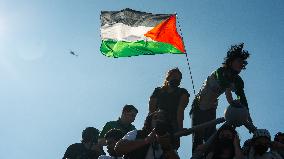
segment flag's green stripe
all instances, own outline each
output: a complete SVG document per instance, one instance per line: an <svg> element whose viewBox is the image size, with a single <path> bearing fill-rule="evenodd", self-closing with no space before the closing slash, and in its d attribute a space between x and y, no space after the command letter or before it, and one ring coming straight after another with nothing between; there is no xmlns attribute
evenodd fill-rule
<svg viewBox="0 0 284 159"><path fill-rule="evenodd" d="M112 57L126 57L142 55L147 55L162 54L166 53L179 54L183 54L183 53L170 44L166 43L151 41L143 41L129 42L121 41L107 40L103 40L101 46L100 50L105 56Z"/></svg>

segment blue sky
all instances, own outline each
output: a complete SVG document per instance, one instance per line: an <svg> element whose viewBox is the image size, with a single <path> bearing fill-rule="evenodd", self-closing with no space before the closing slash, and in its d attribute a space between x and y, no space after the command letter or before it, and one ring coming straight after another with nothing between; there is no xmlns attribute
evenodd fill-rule
<svg viewBox="0 0 284 159"><path fill-rule="evenodd" d="M77 1L73 0L52 0L48 1L38 0L23 1L17 0L0 0L0 7L0 127L0 158L49 159L62 157L68 145L81 141L81 131L88 126L93 126L100 129L108 120L116 120L120 114L122 106L126 104L134 104L140 110L134 125L140 129L147 113L148 105L148 99L155 87L160 86L167 70L173 67L179 67L183 74L182 87L187 88L191 95L190 103L185 112L185 127L190 127L189 108L194 97L185 55L161 55L114 59L103 56L99 51L100 43L100 25L99 16L101 10L120 10L126 8L156 13L177 13L181 27L189 57L196 89L200 88L203 82L210 73L220 66L228 48L232 44L244 42L246 48L251 54L247 68L241 75L245 82L245 91L248 99L251 115L257 127L269 129L272 135L279 131L284 131L283 106L284 91L283 87L284 75L284 47L283 43L284 39L284 2L280 0L269 1L259 0L221 0L217 1L203 0L185 0L181 1L159 0L152 1L144 0L106 0L102 1L94 0ZM179 151L181 158L189 158L191 154L191 136L182 138L182 144ZM242 127L238 129L242 142L252 136ZM222 116L224 110L227 105L222 95L218 109L218 116ZM71 49L78 52L79 58L68 54Z"/></svg>

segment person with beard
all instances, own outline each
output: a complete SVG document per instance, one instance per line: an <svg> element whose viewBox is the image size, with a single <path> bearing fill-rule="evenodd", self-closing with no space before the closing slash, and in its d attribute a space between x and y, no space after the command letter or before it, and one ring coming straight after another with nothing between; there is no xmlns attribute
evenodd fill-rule
<svg viewBox="0 0 284 159"><path fill-rule="evenodd" d="M165 80L163 86L155 88L155 89L150 98L149 103L149 114L154 112L158 110L163 110L167 112L170 123L175 132L183 128L184 112L184 111L188 104L190 95L186 89L182 88L179 87L182 78L182 74L178 68L173 68L167 72ZM177 138L176 141L175 148L178 149L180 144L179 138Z"/></svg>
<svg viewBox="0 0 284 159"><path fill-rule="evenodd" d="M271 137L269 131L265 129L257 129L254 133L253 137L251 141L251 147L249 153L247 157L249 159L282 159L282 158L279 154L271 152L272 151L268 152L269 147L272 145L271 142Z"/></svg>
<svg viewBox="0 0 284 159"><path fill-rule="evenodd" d="M244 43L237 45L232 45L228 51L223 63L223 66L219 68L210 75L204 83L198 94L195 97L192 104L192 108L190 112L192 120L192 126L194 126L216 119L216 111L218 104L218 97L225 92L227 100L230 105L242 105L248 109L248 105L246 97L244 91L244 82L240 76L240 72L246 68L247 62L246 61L250 54L245 49L243 51ZM193 144L192 153L198 145L202 144L207 141L214 132L216 132L216 126L212 126L203 130L197 131L192 134L192 146ZM237 100L233 100L232 93L233 91L237 96ZM252 122L251 118L248 119Z"/></svg>
<svg viewBox="0 0 284 159"><path fill-rule="evenodd" d="M112 129L106 133L104 137L106 141L107 147L107 151L109 154L109 156L103 155L102 155L97 159L123 159L122 155L117 154L114 149L115 145L124 135L122 131L118 129Z"/></svg>
<svg viewBox="0 0 284 159"><path fill-rule="evenodd" d="M244 159L244 156L241 150L240 145L240 141L236 130L232 126L225 124L217 131L216 138L215 140L210 147L211 151L206 155L206 159Z"/></svg>
<svg viewBox="0 0 284 159"><path fill-rule="evenodd" d="M169 119L167 119L166 112L159 110L161 111L156 111L152 113L147 116L145 121L142 130L134 130L126 134L122 139L123 140L118 141L115 147L115 151L120 154L123 154L125 159L180 159L176 151L173 147L172 136L171 137L172 132L171 125L169 125Z"/></svg>
<svg viewBox="0 0 284 159"><path fill-rule="evenodd" d="M93 127L88 127L82 131L82 139L81 143L76 143L69 146L66 151L64 155L63 159L96 159L101 155L104 153L102 149L101 150L98 144L97 145L98 140L99 130Z"/></svg>

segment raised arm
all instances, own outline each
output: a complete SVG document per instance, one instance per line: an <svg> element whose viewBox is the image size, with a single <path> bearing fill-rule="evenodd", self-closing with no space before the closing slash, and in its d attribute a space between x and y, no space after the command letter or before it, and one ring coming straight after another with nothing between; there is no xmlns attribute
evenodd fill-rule
<svg viewBox="0 0 284 159"><path fill-rule="evenodd" d="M244 92L244 83L240 76L237 76L237 78L235 84L236 89L235 92L236 96L237 94L237 99L239 100L241 104L245 106L248 110L249 111L248 103ZM249 112L249 122L252 122L252 120Z"/></svg>
<svg viewBox="0 0 284 159"><path fill-rule="evenodd" d="M232 90L230 88L226 88L225 94L226 96L226 98L229 104L233 104Z"/></svg>
<svg viewBox="0 0 284 159"><path fill-rule="evenodd" d="M132 141L125 139L123 139L121 140L116 143L115 150L118 154L123 154L123 155L131 152L139 148L148 144L149 144L149 141L145 139L140 139Z"/></svg>
<svg viewBox="0 0 284 159"><path fill-rule="evenodd" d="M244 91L244 83L240 76L239 75L236 79L235 86L236 87L235 94L237 95L237 99L240 100L241 104L245 106L247 109L248 107L248 105L246 97Z"/></svg>

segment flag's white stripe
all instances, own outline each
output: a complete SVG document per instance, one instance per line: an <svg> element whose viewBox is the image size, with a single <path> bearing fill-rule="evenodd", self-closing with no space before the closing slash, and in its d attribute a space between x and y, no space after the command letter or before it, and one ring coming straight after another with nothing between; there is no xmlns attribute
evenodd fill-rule
<svg viewBox="0 0 284 159"><path fill-rule="evenodd" d="M140 26L136 27L132 27L122 23L115 23L117 24L109 25L105 25L101 27L101 38L104 40L113 39L111 40L124 41L132 41L145 40L150 41L151 39L144 36L147 32L153 28L153 27Z"/></svg>

